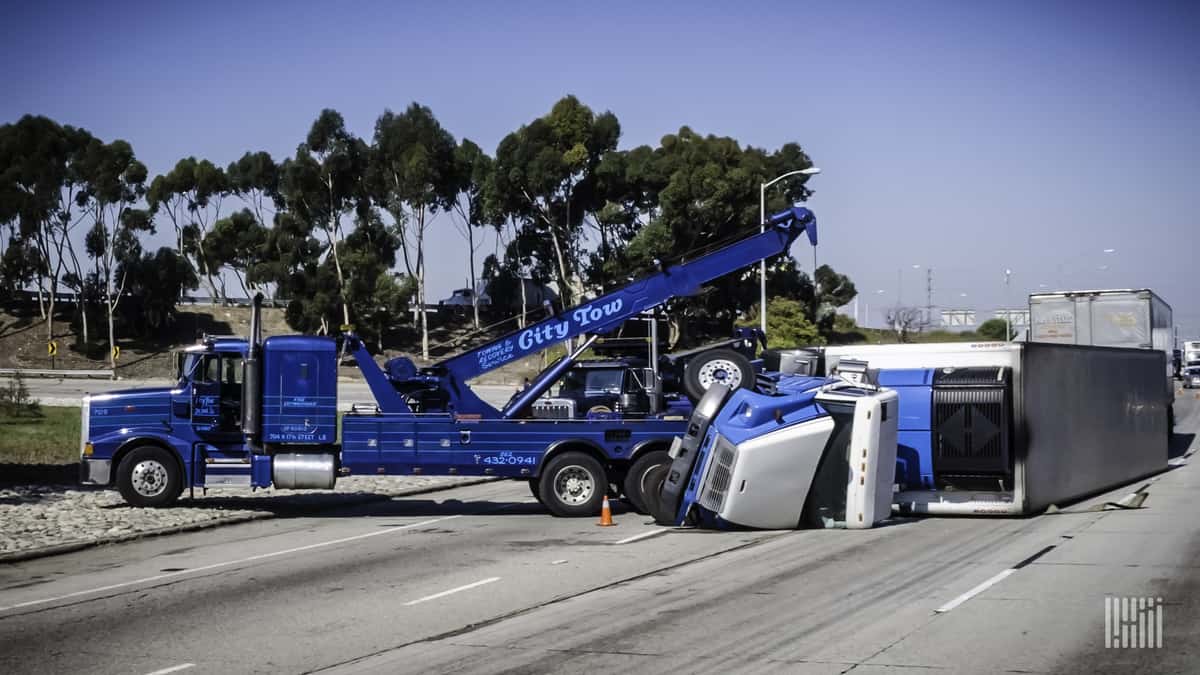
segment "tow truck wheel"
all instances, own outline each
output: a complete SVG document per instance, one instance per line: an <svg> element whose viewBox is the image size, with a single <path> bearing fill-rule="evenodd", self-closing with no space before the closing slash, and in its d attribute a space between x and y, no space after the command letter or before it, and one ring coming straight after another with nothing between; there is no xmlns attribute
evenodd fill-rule
<svg viewBox="0 0 1200 675"><path fill-rule="evenodd" d="M542 470L539 481L539 491L542 502L554 515L568 517L590 516L598 513L603 499L607 493L608 481L604 469L598 461L590 455L580 452L570 451L557 456L550 460Z"/></svg>
<svg viewBox="0 0 1200 675"><path fill-rule="evenodd" d="M689 361L684 371L683 383L684 391L693 402L699 401L710 386L715 383L723 383L732 390L753 387L755 382L754 365L743 355L730 349L715 349L696 356Z"/></svg>
<svg viewBox="0 0 1200 675"><path fill-rule="evenodd" d="M631 506L640 514L650 514L648 503L649 486L647 476L654 467L671 463L671 459L665 450L656 450L642 455L631 467L624 480L623 491Z"/></svg>
<svg viewBox="0 0 1200 675"><path fill-rule="evenodd" d="M182 477L177 463L171 453L164 449L156 446L144 446L134 450L124 457L119 465L116 478L118 490L126 502L134 507L160 507L169 505L177 499L182 489Z"/></svg>
<svg viewBox="0 0 1200 675"><path fill-rule="evenodd" d="M527 480L531 493L540 504L544 504L540 491L540 479L536 478L531 478Z"/></svg>

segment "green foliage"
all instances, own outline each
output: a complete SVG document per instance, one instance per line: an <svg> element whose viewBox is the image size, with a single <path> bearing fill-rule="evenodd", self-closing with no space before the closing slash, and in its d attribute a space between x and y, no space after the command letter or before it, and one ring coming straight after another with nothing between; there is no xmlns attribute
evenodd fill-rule
<svg viewBox="0 0 1200 675"><path fill-rule="evenodd" d="M608 202L600 190L598 169L607 154L615 152L620 130L618 119L610 111L597 115L574 96L566 96L555 104L550 112L505 137L497 148L494 177L495 210L518 224L518 230L505 255L517 264L533 270L536 275L555 280L564 307L574 304L581 286L579 261L584 259L584 216L595 213Z"/></svg>
<svg viewBox="0 0 1200 675"><path fill-rule="evenodd" d="M984 321L975 332L981 337L990 340L1003 341L1008 339L1007 335L1008 327L1003 319L995 318Z"/></svg>
<svg viewBox="0 0 1200 675"><path fill-rule="evenodd" d="M175 319L178 300L184 291L198 288L198 279L188 262L172 248L162 247L152 254L148 253L124 263L119 273L125 280L128 297L119 307L125 329L135 335L147 336L164 329Z"/></svg>
<svg viewBox="0 0 1200 675"><path fill-rule="evenodd" d="M241 284L246 298L252 295L246 277L253 267L261 261L268 234L267 230L250 209L242 209L228 217L216 221L211 231L204 238L203 244L206 267L213 269L228 268L233 272Z"/></svg>
<svg viewBox="0 0 1200 675"><path fill-rule="evenodd" d="M271 287L287 303L287 319L295 330L330 334L339 323L353 323L379 347L406 316L410 301L425 305L426 228L451 220L467 241L466 270L474 281L477 227L496 227L499 249L482 264L497 319L522 311L522 291L547 283L555 285L564 306L680 260L689 260L758 230L760 186L783 174L813 165L796 142L771 150L742 145L731 137L700 134L684 125L655 144L617 150L622 127L612 112L597 113L574 96L564 96L545 113L502 138L493 157L469 139L458 143L427 107L414 102L402 112L380 114L368 143L348 131L341 113L322 109L293 155L278 163L266 152L247 152L223 169L206 160L187 156L146 185L146 170L125 141L105 142L42 117L27 116L0 129L0 289L12 290L48 281L78 289L87 300L78 311L105 304L111 314L125 297L134 298L116 313L133 330L151 331L171 321L173 298L204 280L217 297L225 297L225 279L236 278L246 296ZM861 333L834 312L856 296L854 283L828 266L803 269L790 254L767 261L767 283L775 342L852 339ZM728 333L739 316L751 316L760 292L756 266L724 276L695 297L677 299L670 308L673 335L688 343ZM796 176L774 183L765 193L768 214L809 197L805 176ZM156 217L175 229L174 250L142 251L141 237L154 231ZM71 243L81 245L94 264L79 264ZM223 199L238 197L239 210L221 213ZM423 352L428 340L427 321L421 311ZM437 251L438 265L454 256Z"/></svg>
<svg viewBox="0 0 1200 675"><path fill-rule="evenodd" d="M768 298L767 329L768 348L791 348L825 344L825 339L816 326L807 318L804 306L796 300L778 297ZM761 325L756 304L750 314L737 321L735 325L754 327Z"/></svg>
<svg viewBox="0 0 1200 675"><path fill-rule="evenodd" d="M287 314L289 324L298 329L328 334L340 323L351 323L351 310L346 301L346 270L339 248L345 236L343 221L352 211L360 218L365 217L370 207L365 178L369 156L367 144L347 131L342 116L334 110L324 109L314 122L306 139L297 149L295 156L284 161L280 168L280 197L290 216L286 223L276 222L286 233L265 251L277 251L281 242L300 246L283 265L264 268L261 274L272 273L279 275L269 279L277 284L280 292L291 298ZM316 230L324 241L314 249L310 240ZM341 311L340 321L333 320L339 307Z"/></svg>
<svg viewBox="0 0 1200 675"><path fill-rule="evenodd" d="M10 378L7 387L0 389L0 414L9 417L41 417L40 402L30 396L28 389L21 374L19 372Z"/></svg>

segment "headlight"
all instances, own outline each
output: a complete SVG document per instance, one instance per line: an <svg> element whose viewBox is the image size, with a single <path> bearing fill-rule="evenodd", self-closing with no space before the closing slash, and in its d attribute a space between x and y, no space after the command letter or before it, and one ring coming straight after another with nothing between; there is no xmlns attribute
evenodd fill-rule
<svg viewBox="0 0 1200 675"><path fill-rule="evenodd" d="M81 425L80 448L81 457L90 456L92 448L89 437L90 435L90 396L86 395L82 398L81 409Z"/></svg>

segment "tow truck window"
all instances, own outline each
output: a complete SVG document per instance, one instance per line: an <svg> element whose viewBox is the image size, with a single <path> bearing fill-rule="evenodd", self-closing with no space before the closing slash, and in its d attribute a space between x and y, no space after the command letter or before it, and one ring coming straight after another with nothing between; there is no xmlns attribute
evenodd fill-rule
<svg viewBox="0 0 1200 675"><path fill-rule="evenodd" d="M587 392L598 392L618 394L621 393L623 371L618 369L606 369L602 370L595 370L588 372L586 388Z"/></svg>
<svg viewBox="0 0 1200 675"><path fill-rule="evenodd" d="M585 377L583 373L578 370L571 370L564 376L559 385L559 395L565 392L583 392L585 385Z"/></svg>

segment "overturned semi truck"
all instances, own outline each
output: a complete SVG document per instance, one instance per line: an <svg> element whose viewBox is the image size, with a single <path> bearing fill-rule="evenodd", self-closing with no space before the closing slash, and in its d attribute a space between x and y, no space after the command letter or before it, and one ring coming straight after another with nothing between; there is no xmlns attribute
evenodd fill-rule
<svg viewBox="0 0 1200 675"><path fill-rule="evenodd" d="M672 450L673 464L648 477L657 487L656 520L663 524L766 527L828 526L869 527L890 513L941 515L1028 515L1136 480L1167 468L1169 439L1168 400L1160 386L1164 354L1152 350L1035 343L950 343L944 344L835 347L786 351L771 356L779 372L768 391L711 392L696 407L686 432Z"/></svg>

